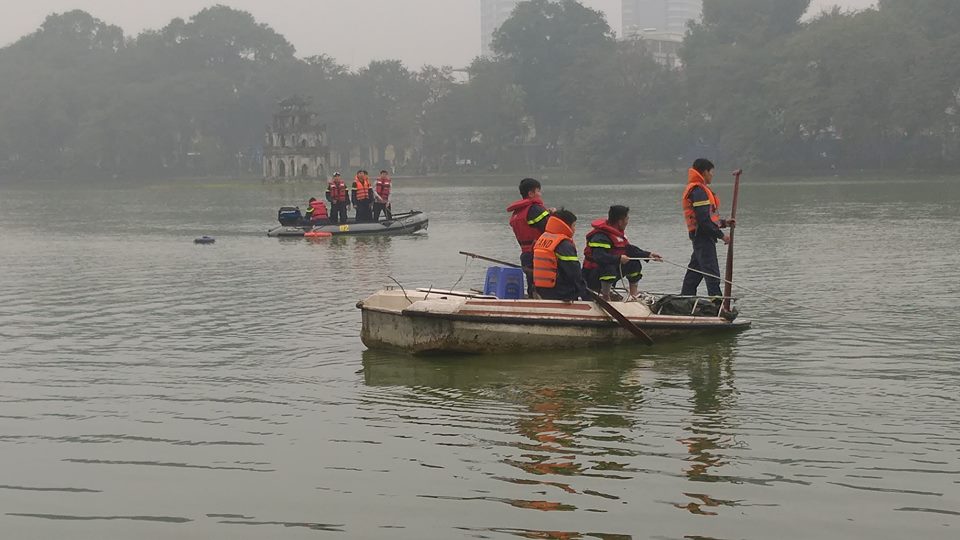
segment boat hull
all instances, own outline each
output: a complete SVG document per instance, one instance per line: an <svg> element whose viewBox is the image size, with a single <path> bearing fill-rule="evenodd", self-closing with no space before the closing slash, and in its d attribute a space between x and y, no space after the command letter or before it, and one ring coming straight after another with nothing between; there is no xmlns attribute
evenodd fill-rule
<svg viewBox="0 0 960 540"><path fill-rule="evenodd" d="M280 226L268 231L268 237L287 238L302 238L308 232L316 232L329 233L334 236L384 236L413 234L428 229L429 220L426 214L421 212L414 212L407 215L397 217L396 219L376 222L358 222L354 219L350 219L346 224L333 224L313 226L309 225L301 226Z"/></svg>
<svg viewBox="0 0 960 540"><path fill-rule="evenodd" d="M591 302L567 302L454 298L433 294L433 299L421 292L401 294L399 303L393 291L386 291L391 297L378 293L360 303L362 322L361 340L370 349L397 349L417 354L466 353L471 354L498 353L525 350L552 350L578 348L591 348L639 343L636 337L620 326ZM615 303L617 307L656 341L706 332L728 332L742 330L750 326L750 321L731 322L715 317L658 316L639 303Z"/></svg>

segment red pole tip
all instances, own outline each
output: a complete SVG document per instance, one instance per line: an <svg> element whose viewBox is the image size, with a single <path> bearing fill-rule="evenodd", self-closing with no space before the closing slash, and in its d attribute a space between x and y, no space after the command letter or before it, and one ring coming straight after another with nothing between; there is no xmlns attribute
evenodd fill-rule
<svg viewBox="0 0 960 540"><path fill-rule="evenodd" d="M734 171L731 173L735 176L738 176L742 174L743 170L742 169L738 169Z"/></svg>

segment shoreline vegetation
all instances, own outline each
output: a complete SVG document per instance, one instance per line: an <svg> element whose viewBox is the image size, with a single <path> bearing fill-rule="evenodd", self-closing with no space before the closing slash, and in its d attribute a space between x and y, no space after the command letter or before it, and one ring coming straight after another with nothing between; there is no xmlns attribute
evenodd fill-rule
<svg viewBox="0 0 960 540"><path fill-rule="evenodd" d="M184 188L207 189L266 189L325 188L327 181L322 179L288 179L281 181L266 181L259 176L217 176L140 179L132 178L91 179L71 183L72 187L102 189L179 189ZM392 177L396 187L425 187L436 188L487 185L515 189L518 180L528 176L547 182L556 187L583 185L585 178L594 178L591 173L583 171L542 171L542 174L468 174L397 175ZM876 171L861 170L831 173L809 172L795 172L791 174L780 174L757 171L744 171L751 183L809 182L814 183L840 179L844 182L910 183L949 182L960 182L960 175L926 171ZM609 177L600 182L593 181L591 185L682 185L687 181L684 171L646 171L633 177ZM0 189L47 188L53 189L63 187L62 179L14 179L0 180ZM724 186L730 183L726 177L719 177L717 186Z"/></svg>
<svg viewBox="0 0 960 540"><path fill-rule="evenodd" d="M593 183L615 178L646 178L646 171L681 169L700 156L762 174L827 176L854 171L949 173L960 167L960 13L955 0L879 0L877 7L851 12L835 10L804 19L810 0L704 0L703 21L689 26L679 53L680 67L661 65L644 39L618 39L602 14L573 0L532 0L521 3L493 37L493 56L474 59L463 75L449 66L425 66L415 71L397 61L383 59L353 70L324 54L301 58L286 38L248 13L219 5L135 36L79 10L49 15L37 30L0 50L0 180L45 178L71 182L106 179L152 183L185 179L261 176L265 128L281 99L301 95L326 126L331 154L370 170L389 169L399 177L500 178L462 170L519 171L505 176L577 176Z"/></svg>

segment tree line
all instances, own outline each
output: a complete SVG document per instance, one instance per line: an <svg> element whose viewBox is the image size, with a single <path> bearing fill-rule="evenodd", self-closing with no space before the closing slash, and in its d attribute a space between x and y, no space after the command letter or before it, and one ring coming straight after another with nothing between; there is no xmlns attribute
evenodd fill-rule
<svg viewBox="0 0 960 540"><path fill-rule="evenodd" d="M955 0L880 0L877 8L856 12L833 11L802 21L810 0L705 0L702 22L690 26L681 49L682 68L659 65L642 39L618 40L602 15L573 0L533 0L521 3L493 38L494 57L474 59L462 78L450 67L425 66L415 71L397 61L377 61L353 70L326 55L298 58L293 46L281 35L245 12L218 5L135 37L80 10L49 16L37 31L0 50L0 176L32 178L146 178L257 173L265 131L278 100L293 95L308 97L326 124L332 147L344 156L357 149L396 149L395 169L410 174L533 170L560 167L606 175L632 175L642 170L681 167L697 155L771 171L953 169L960 161L960 6Z"/></svg>

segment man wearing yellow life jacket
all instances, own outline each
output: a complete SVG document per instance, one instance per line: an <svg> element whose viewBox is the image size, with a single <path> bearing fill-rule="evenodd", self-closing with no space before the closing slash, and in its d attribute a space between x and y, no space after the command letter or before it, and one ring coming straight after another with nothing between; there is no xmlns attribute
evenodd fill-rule
<svg viewBox="0 0 960 540"><path fill-rule="evenodd" d="M576 246L573 240L575 229L576 216L568 210L560 209L548 219L545 231L535 243L533 253L533 278L537 293L542 299L572 301L589 299L585 283L582 277Z"/></svg>
<svg viewBox="0 0 960 540"><path fill-rule="evenodd" d="M721 230L734 222L721 219L718 213L720 202L709 186L713 179L714 164L706 159L700 158L695 161L688 173L688 182L681 199L681 203L688 232L693 245L693 251L687 272L684 277L681 294L687 296L695 296L701 281L706 280L708 294L713 297L722 297L719 277L707 277L693 270L720 277L720 272L716 247L717 240L722 240L725 244L729 243L730 236L725 234Z"/></svg>
<svg viewBox="0 0 960 540"><path fill-rule="evenodd" d="M356 209L356 222L367 222L372 221L372 208L373 192L366 170L359 170L356 175L352 191L352 198L353 204Z"/></svg>

